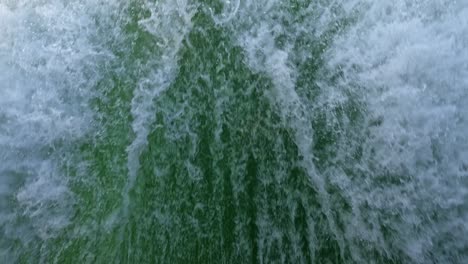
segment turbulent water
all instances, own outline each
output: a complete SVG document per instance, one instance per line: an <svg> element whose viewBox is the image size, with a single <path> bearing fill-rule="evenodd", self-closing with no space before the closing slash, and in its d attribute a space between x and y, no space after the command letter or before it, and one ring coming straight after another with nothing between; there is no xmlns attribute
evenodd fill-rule
<svg viewBox="0 0 468 264"><path fill-rule="evenodd" d="M0 0L0 263L468 263L468 1L464 0L283 0Z"/></svg>

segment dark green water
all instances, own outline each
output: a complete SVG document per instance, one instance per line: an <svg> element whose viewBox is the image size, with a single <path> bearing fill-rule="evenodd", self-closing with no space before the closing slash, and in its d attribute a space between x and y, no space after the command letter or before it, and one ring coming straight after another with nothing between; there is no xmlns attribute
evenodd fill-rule
<svg viewBox="0 0 468 264"><path fill-rule="evenodd" d="M464 263L468 258L468 212L467 77L466 50L468 23L468 6L460 1L398 1L394 3L358 1L349 2L300 0L222 1L215 0L141 1L12 1L0 0L0 32L6 32L0 44L0 89L5 89L5 99L0 99L0 177L0 259L2 263L452 263Z"/></svg>

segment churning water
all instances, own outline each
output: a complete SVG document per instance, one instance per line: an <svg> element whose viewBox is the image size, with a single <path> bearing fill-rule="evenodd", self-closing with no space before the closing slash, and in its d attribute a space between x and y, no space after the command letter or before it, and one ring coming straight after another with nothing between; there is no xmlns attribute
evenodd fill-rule
<svg viewBox="0 0 468 264"><path fill-rule="evenodd" d="M468 0L288 0L0 0L0 263L468 263Z"/></svg>

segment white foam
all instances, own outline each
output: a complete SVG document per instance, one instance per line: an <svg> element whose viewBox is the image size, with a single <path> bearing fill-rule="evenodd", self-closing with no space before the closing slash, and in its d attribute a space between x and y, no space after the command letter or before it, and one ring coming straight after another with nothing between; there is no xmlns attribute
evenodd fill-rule
<svg viewBox="0 0 468 264"><path fill-rule="evenodd" d="M291 56L294 56L293 43L288 43L283 47L278 47L275 38L285 33L294 38L298 36L300 29L295 28L293 32L287 32L274 16L287 16L281 3L277 1L266 1L259 3L249 1L241 15L248 16L240 18L242 26L234 25L239 34L237 38L240 45L245 51L248 64L253 71L265 74L270 77L273 83L273 89L269 95L272 104L278 109L283 120L293 131L295 141L302 157L301 165L306 171L318 193L318 198L322 207L322 213L326 216L330 230L338 242L342 255L345 248L344 239L335 222L330 203L329 195L326 189L325 178L317 172L314 162L315 158L312 151L314 134L307 105L296 91L297 70L293 65ZM258 15L248 23L243 21L250 19L253 14ZM310 239L314 237L316 233L309 233ZM260 228L260 232L264 231L270 233L272 232ZM276 240L270 235L267 239ZM316 249L309 249L313 252Z"/></svg>
<svg viewBox="0 0 468 264"><path fill-rule="evenodd" d="M467 181L468 173L466 169L468 142L468 122L465 117L468 113L468 53L466 47L468 40L468 5L459 1L434 1L430 2L408 1L376 1L363 11L358 22L345 34L338 38L328 53L329 67L333 69L341 67L345 73L340 86L333 89L348 89L365 99L369 113L369 119L376 118L381 120L381 124L370 128L370 136L365 143L365 164L359 164L366 170L360 181L353 181L349 197L357 207L367 203L375 210L382 210L383 214L368 215L368 221L375 223L385 221L386 214L402 212L402 222L386 223L397 231L398 235L390 244L403 252L415 263L426 263L435 259L441 262L449 262L463 252L463 248L468 245L466 225L459 223L467 221ZM403 175L411 178L406 183L391 187L377 188L375 178L387 173L395 175ZM358 236L369 232L378 233L382 231L360 228L351 232ZM439 220L426 220L435 214L442 214ZM447 235L457 237L453 242L445 241ZM380 168L378 172L370 169L368 165ZM443 242L443 248L436 245ZM382 251L390 250L383 246Z"/></svg>
<svg viewBox="0 0 468 264"><path fill-rule="evenodd" d="M42 1L28 0L0 1L0 64L0 169L1 197L15 202L1 205L0 221L7 237L14 237L27 241L36 234L43 239L47 239L57 231L67 226L72 215L73 197L67 186L67 175L60 170L60 162L66 159L65 150L69 144L85 135L89 131L92 114L87 106L87 99L93 95L93 88L100 76L98 72L99 63L110 58L111 53L102 48L95 39L97 32L95 25L95 15L110 14L106 9L112 3L98 7L98 1L77 1L73 2L57 0ZM24 233L15 227L15 217L25 217L31 220L32 233Z"/></svg>
<svg viewBox="0 0 468 264"><path fill-rule="evenodd" d="M401 250L414 263L424 263L436 259L442 263L458 258L468 242L465 238L468 231L464 223L467 219L467 187L468 111L468 55L467 51L468 5L459 1L350 1L343 5L330 1L308 6L304 22L283 29L279 18L290 19L278 1L264 1L258 4L247 0L238 8L214 18L223 23L230 22L239 44L244 48L249 66L255 71L267 74L275 85L271 95L272 102L278 105L284 120L294 130L296 143L304 160L304 166L319 193L324 212L343 253L346 245L355 261L362 261L366 248L360 243L365 240L374 249L390 256ZM349 120L336 120L348 126L340 128L345 132L336 145L338 152L333 161L338 165L329 167L321 176L316 170L312 151L314 131L310 125L314 114L306 111L326 111L349 101L349 93L364 102L365 124L351 124ZM323 38L340 18L349 17L344 32L334 36L332 45L325 55L326 69L317 73L342 71L343 75L338 85L332 85L327 75L317 76L317 83L323 91L316 102L309 102L297 93L295 81L298 73L292 62L300 63L312 58L306 46L293 51L291 44L301 33L312 39ZM339 187L352 207L350 215L344 213L338 217L346 225L344 234L335 227L330 198L326 191L326 178ZM349 156L361 144L365 150L363 160L349 165ZM382 186L379 180L399 175L401 184ZM275 43L275 38L285 33L292 40L280 47ZM355 168L361 175L348 175L342 170L344 165ZM391 238L384 238L381 224L394 231ZM349 136L366 137L364 144ZM438 220L431 220L430 215L443 214ZM447 236L456 236L457 240L446 241ZM327 113L329 119L338 119L331 113ZM400 220L391 219L396 214ZM446 246L436 246L436 242Z"/></svg>
<svg viewBox="0 0 468 264"><path fill-rule="evenodd" d="M194 5L188 0L168 1L153 2L145 3L145 7L151 14L149 18L139 21L139 25L152 35L160 50L144 67L153 68L146 77L142 78L135 90L131 105L131 112L133 117L132 128L135 134L135 138L131 144L127 149L128 155L128 180L124 190L122 210L124 215L127 215L128 208L130 200L129 193L136 181L138 170L140 166L139 159L141 153L147 144L147 138L151 126L155 120L155 116L154 101L156 97L167 89L176 75L178 69L177 60L177 54L185 37L190 31L192 25L191 20L195 12Z"/></svg>

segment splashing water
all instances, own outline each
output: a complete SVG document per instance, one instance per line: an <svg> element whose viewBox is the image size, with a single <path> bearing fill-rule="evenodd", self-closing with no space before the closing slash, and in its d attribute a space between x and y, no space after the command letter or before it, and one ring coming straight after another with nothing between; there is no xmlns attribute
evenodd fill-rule
<svg viewBox="0 0 468 264"><path fill-rule="evenodd" d="M274 263L466 263L468 255L468 2L451 0L344 1L216 0L138 1L64 0L0 0L0 177L0 260L4 263Z"/></svg>

